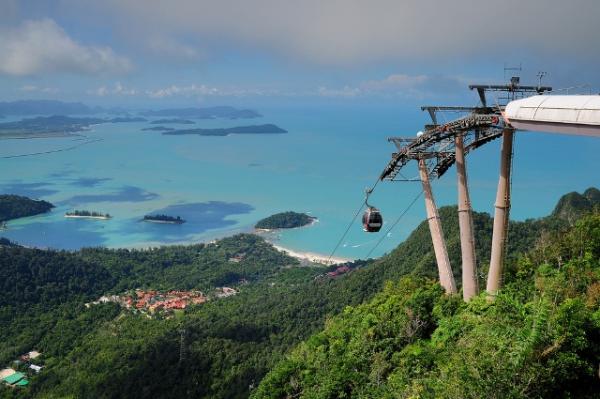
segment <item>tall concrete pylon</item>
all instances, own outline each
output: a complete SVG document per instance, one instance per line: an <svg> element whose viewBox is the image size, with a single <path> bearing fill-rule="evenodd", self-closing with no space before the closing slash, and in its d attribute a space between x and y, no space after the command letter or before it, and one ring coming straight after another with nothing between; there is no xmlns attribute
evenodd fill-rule
<svg viewBox="0 0 600 399"><path fill-rule="evenodd" d="M425 159L420 158L418 162L419 170L425 197L425 203L428 222L433 244L439 275L440 283L445 290L447 294L453 294L457 292L456 285L452 271L448 255L440 218L439 213L434 200L429 178L429 174Z"/></svg>
<svg viewBox="0 0 600 399"><path fill-rule="evenodd" d="M463 135L459 133L455 137L455 154L458 185L458 211L460 235L462 264L462 279L463 299L468 302L474 296L478 294L478 284L476 266L475 241L474 237L472 217L472 208L469 195L464 148Z"/></svg>
<svg viewBox="0 0 600 399"><path fill-rule="evenodd" d="M491 257L486 290L490 299L493 299L500 288L502 284L502 278L509 217L510 207L510 181L513 147L514 129L510 128L505 128L503 132L501 153L500 170L500 174L495 205L495 212L493 224L493 231Z"/></svg>

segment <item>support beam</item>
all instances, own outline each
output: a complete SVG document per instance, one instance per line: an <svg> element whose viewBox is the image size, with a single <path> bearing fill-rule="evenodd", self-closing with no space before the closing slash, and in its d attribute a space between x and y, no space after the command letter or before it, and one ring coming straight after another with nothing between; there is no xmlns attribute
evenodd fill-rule
<svg viewBox="0 0 600 399"><path fill-rule="evenodd" d="M502 285L502 277L509 216L510 206L510 179L512 158L514 130L510 128L506 128L503 133L503 137L501 153L500 175L498 184L495 208L490 266L487 283L487 293L492 300Z"/></svg>
<svg viewBox="0 0 600 399"><path fill-rule="evenodd" d="M476 267L476 261L472 215L472 210L468 188L464 150L463 135L458 133L455 137L455 149L456 165L458 181L458 211L460 235L462 263L462 279L463 299L468 302L474 296L478 294L478 285Z"/></svg>
<svg viewBox="0 0 600 399"><path fill-rule="evenodd" d="M439 214L435 204L431 188L427 166L424 159L422 157L419 161L419 170L423 188L425 195L425 202L428 221L434 249L437 264L439 273L440 283L445 290L447 294L453 294L457 292L455 282L448 255Z"/></svg>

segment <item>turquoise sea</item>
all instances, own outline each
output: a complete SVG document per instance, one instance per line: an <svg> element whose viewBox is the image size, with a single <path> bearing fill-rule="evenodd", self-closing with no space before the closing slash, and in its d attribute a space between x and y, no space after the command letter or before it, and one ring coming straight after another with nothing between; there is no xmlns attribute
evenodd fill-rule
<svg viewBox="0 0 600 399"><path fill-rule="evenodd" d="M19 194L51 201L57 207L48 214L11 221L0 235L28 246L74 249L87 246L138 247L205 241L243 231L250 231L257 220L274 213L287 210L306 212L318 218L319 222L309 227L278 232L270 237L280 245L294 250L330 254L364 197L364 189L373 184L395 149L386 137L397 135L412 136L429 120L417 107L367 106L343 106L258 108L264 117L250 120L197 120L196 127L225 127L251 124L274 123L290 132L282 135L233 135L225 137L165 136L158 132L142 131L149 123L120 123L96 125L82 137L0 141L0 192ZM533 133L518 133L515 146L512 217L519 220L549 214L561 194L600 185L600 139ZM358 219L335 255L354 259L365 257L380 238L384 237L372 256L379 256L397 246L424 217L424 205L420 199L389 235L384 232L420 191L420 184L380 182L370 201L382 210L386 223L381 233L363 234ZM496 141L468 156L468 169L474 210L493 212L500 143ZM433 185L439 206L456 203L455 176L452 170ZM109 221L64 219L64 212L75 209L83 209L110 213L114 217ZM145 224L139 220L148 213L179 215L188 221L184 225ZM416 177L416 171L413 166L406 171L407 177Z"/></svg>

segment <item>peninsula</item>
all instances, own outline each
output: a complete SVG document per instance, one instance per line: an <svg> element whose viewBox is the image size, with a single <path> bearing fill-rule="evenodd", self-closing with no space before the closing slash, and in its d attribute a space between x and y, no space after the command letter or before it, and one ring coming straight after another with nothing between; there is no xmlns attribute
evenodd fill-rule
<svg viewBox="0 0 600 399"><path fill-rule="evenodd" d="M206 129L208 128L187 129L164 132L163 135L190 135L213 136L226 136L234 134L281 134L288 133L287 131L273 124L266 124L262 125L243 126L228 128L214 128Z"/></svg>
<svg viewBox="0 0 600 399"><path fill-rule="evenodd" d="M0 123L0 138L30 138L53 137L65 137L72 136L76 133L84 130L95 124L105 123L108 121L100 118L78 117L73 117L54 115L55 116L28 118L19 121Z"/></svg>
<svg viewBox="0 0 600 399"><path fill-rule="evenodd" d="M148 222L158 223L173 224L181 224L185 223L185 220L184 220L179 216L174 217L166 215L161 214L157 214L155 215L145 215L143 219L143 221Z"/></svg>
<svg viewBox="0 0 600 399"><path fill-rule="evenodd" d="M27 197L15 195L0 195L0 222L3 222L14 219L41 214L49 211L55 206L47 201L39 200L34 200Z"/></svg>
<svg viewBox="0 0 600 399"><path fill-rule="evenodd" d="M74 211L65 213L65 217L68 218L81 218L94 219L107 220L111 218L111 214L105 213L105 214L93 211L81 210L76 210Z"/></svg>
<svg viewBox="0 0 600 399"><path fill-rule="evenodd" d="M286 211L288 212L277 213L261 220L256 223L255 228L263 230L282 229L296 228L308 225L314 222L317 218L308 215L304 213L299 213L291 211Z"/></svg>
<svg viewBox="0 0 600 399"><path fill-rule="evenodd" d="M160 119L149 122L152 124L195 124L195 122L191 120L187 119L175 118L171 118L173 119Z"/></svg>

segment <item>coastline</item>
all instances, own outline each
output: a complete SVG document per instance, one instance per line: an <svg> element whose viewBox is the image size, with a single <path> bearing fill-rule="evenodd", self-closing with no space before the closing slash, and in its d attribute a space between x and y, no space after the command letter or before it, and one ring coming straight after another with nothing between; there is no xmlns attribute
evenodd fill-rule
<svg viewBox="0 0 600 399"><path fill-rule="evenodd" d="M254 233L262 237L277 250L284 253L305 263L316 263L328 266L341 264L354 261L353 259L336 256L332 256L330 260L328 255L324 254L307 251L295 250L278 245L273 239L269 237L269 233L286 230L301 229L313 226L319 222L319 218L311 216L311 222L305 225L291 228L278 228L274 229L254 228Z"/></svg>
<svg viewBox="0 0 600 399"><path fill-rule="evenodd" d="M65 218L75 218L92 219L105 220L109 220L110 218L111 217L99 216L95 216L73 215L64 215Z"/></svg>
<svg viewBox="0 0 600 399"><path fill-rule="evenodd" d="M285 230L289 230L300 229L310 227L319 222L319 219L316 217L310 216L312 220L308 223L304 225L295 227L287 228L275 228L271 229L265 228L254 228L254 231L258 233L258 234L263 233L268 233Z"/></svg>
<svg viewBox="0 0 600 399"><path fill-rule="evenodd" d="M354 261L352 259L339 257L331 257L330 261L328 255L304 251L296 251L280 246L268 241L275 249L299 260L304 261L321 264L329 266L345 263Z"/></svg>
<svg viewBox="0 0 600 399"><path fill-rule="evenodd" d="M166 224L182 224L185 222L183 221L176 221L158 220L146 219L142 219L143 222L155 223Z"/></svg>

